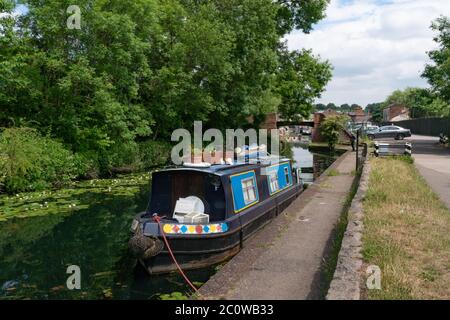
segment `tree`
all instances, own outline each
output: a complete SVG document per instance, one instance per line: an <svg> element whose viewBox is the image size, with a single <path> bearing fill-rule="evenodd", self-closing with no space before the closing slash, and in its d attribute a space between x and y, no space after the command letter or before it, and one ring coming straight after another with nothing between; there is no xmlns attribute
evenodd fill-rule
<svg viewBox="0 0 450 320"><path fill-rule="evenodd" d="M365 109L366 112L371 114L372 117L372 121L376 123L380 123L383 122L383 111L386 107L386 103L384 102L380 102L382 103L376 103L368 104Z"/></svg>
<svg viewBox="0 0 450 320"><path fill-rule="evenodd" d="M122 166L134 161L142 143L151 140L169 140L172 131L177 128L192 128L193 120L203 120L205 127L236 128L245 125L249 116L254 116L256 125L267 112L279 111L288 117L309 115L314 99L318 97L331 77L329 62L323 62L310 51L289 52L281 41L284 35L294 29L309 32L314 24L322 18L328 1L216 0L207 1L189 0L80 0L76 3L81 9L81 29L68 29L66 23L68 16L66 10L73 2L66 0L22 0L28 11L20 16L8 14L0 16L0 126L24 126L36 128L43 135L59 140L72 152L94 159L101 171L107 173L114 166ZM17 1L2 0L3 9L11 13Z"/></svg>
<svg viewBox="0 0 450 320"><path fill-rule="evenodd" d="M341 112L350 112L352 111L352 107L349 104L345 103L347 104L342 104L339 108Z"/></svg>
<svg viewBox="0 0 450 320"><path fill-rule="evenodd" d="M334 149L336 144L338 143L340 134L345 128L349 120L348 116L340 115L336 115L332 116L327 116L323 121L320 126L320 130L321 134L325 139L328 144L328 146L331 150Z"/></svg>
<svg viewBox="0 0 450 320"><path fill-rule="evenodd" d="M326 105L322 103L319 103L315 105L315 111L325 111L327 106Z"/></svg>
<svg viewBox="0 0 450 320"><path fill-rule="evenodd" d="M410 114L412 118L437 117L445 116L449 112L450 106L437 97L433 92L428 89L422 88L406 88L408 89L394 91L387 99L385 103L386 107L392 104L401 104L407 106L410 110Z"/></svg>
<svg viewBox="0 0 450 320"><path fill-rule="evenodd" d="M425 71L422 76L427 79L434 91L445 103L450 104L450 18L442 16L433 23L431 28L440 33L433 39L439 44L439 48L429 52L429 57L435 63L426 65Z"/></svg>
<svg viewBox="0 0 450 320"><path fill-rule="evenodd" d="M126 15L119 1L112 1L107 4L103 1L94 4L87 0L79 1L78 5L83 9L82 30L72 30L67 28L66 23L67 18L66 11L60 9L69 7L71 1L45 1L30 0L24 2L29 10L25 15L15 18L11 34L4 34L14 40L7 44L6 50L13 53L9 55L2 52L2 56L6 56L6 62L13 66L9 71L9 77L16 80L6 82L6 96L0 97L3 119L12 119L16 125L31 123L43 133L51 132L52 136L59 137L76 152L87 153L94 152L108 163L108 154L134 144L137 137L147 137L151 132L152 116L139 97L139 83L148 77L150 71L145 54L150 47L141 36L137 27L137 17L131 13L143 10L151 1L141 1L129 3Z"/></svg>
<svg viewBox="0 0 450 320"><path fill-rule="evenodd" d="M326 85L332 77L331 66L328 62L322 62L317 58L312 55L311 51L307 50L289 52L285 49L281 54L281 65L278 77L278 91L281 97L281 102L279 110L283 117L287 119L293 119L299 117L308 117L313 109L315 99L319 98Z"/></svg>
<svg viewBox="0 0 450 320"><path fill-rule="evenodd" d="M336 104L332 103L328 103L326 108L331 110L337 110L338 108L338 106Z"/></svg>
<svg viewBox="0 0 450 320"><path fill-rule="evenodd" d="M310 1L296 0L278 0L277 2L279 6L278 13L278 17L280 34L284 34L288 33L294 29L301 30L308 34L312 29L312 25L325 17L325 10L329 3L329 0L314 0Z"/></svg>

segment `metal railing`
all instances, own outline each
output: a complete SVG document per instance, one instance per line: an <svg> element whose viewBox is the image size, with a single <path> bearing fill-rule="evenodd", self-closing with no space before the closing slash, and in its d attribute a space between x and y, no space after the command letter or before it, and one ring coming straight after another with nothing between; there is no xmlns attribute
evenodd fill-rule
<svg viewBox="0 0 450 320"><path fill-rule="evenodd" d="M402 155L411 156L412 154L412 144L408 142L404 144L400 144L396 143L396 144L385 143L375 142L374 148L375 146L374 154L376 157L385 156L389 156Z"/></svg>

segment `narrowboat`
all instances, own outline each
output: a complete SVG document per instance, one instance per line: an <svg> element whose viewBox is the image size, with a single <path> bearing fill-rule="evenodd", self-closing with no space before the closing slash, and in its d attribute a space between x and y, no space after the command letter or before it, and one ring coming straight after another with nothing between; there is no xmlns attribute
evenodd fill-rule
<svg viewBox="0 0 450 320"><path fill-rule="evenodd" d="M262 157L257 153L257 158L247 157L242 161L234 161L228 160L218 164L200 163L190 163L157 171L152 174L152 185L151 196L147 210L137 215L132 222L131 230L133 234L129 242L130 249L133 254L150 274L160 274L176 270L176 266L165 243L166 240L180 267L184 270L201 268L222 262L239 252L245 241L279 214L301 193L303 188L298 172L294 169L290 160L270 156Z"/></svg>

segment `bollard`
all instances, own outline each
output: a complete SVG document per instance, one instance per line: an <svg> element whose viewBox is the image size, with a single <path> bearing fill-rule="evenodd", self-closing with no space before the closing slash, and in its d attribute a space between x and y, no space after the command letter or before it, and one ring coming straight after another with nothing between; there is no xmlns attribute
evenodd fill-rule
<svg viewBox="0 0 450 320"><path fill-rule="evenodd" d="M406 143L405 146L405 155L407 155L411 156L412 154L412 144L410 143Z"/></svg>

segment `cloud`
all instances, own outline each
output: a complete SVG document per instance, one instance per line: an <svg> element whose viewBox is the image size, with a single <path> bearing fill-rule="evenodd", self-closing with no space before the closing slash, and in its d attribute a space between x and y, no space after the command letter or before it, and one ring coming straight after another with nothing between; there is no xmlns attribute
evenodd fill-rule
<svg viewBox="0 0 450 320"><path fill-rule="evenodd" d="M426 81L419 76L428 60L427 52L437 47L433 40L434 35L430 28L431 22L441 15L450 15L450 1L434 0L393 0L389 1L373 0L332 0L327 10L327 18L320 23L313 32L307 35L300 32L294 32L286 37L290 49L311 48L324 59L330 60L334 67L334 77L323 96L319 101L324 103L333 102L338 104L349 103L357 103L363 105L373 102L383 101L392 91L412 86L427 87Z"/></svg>

